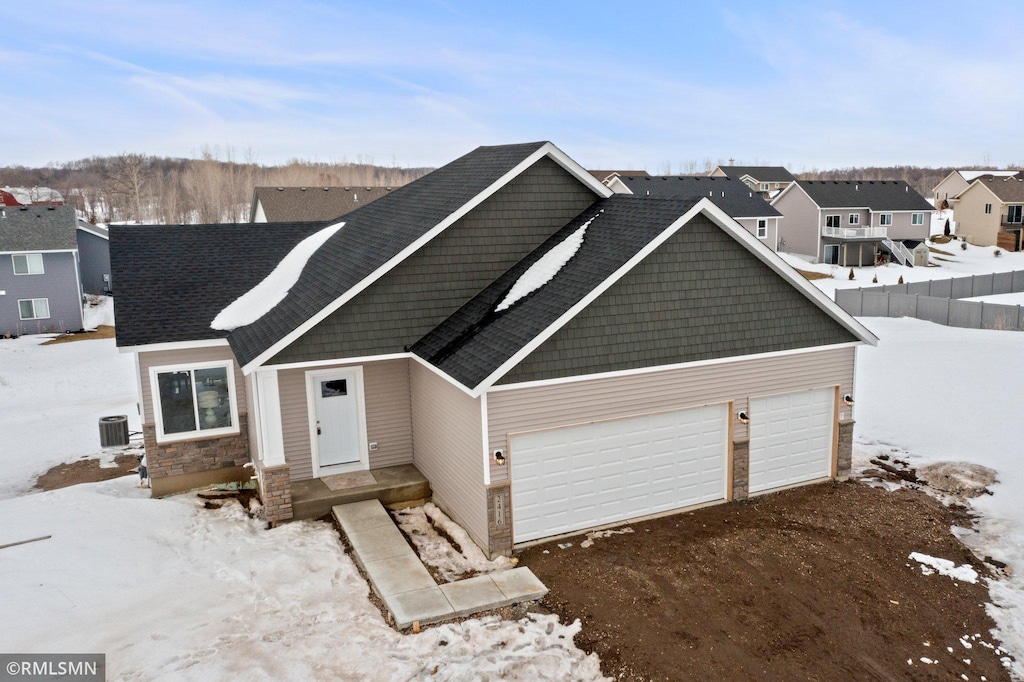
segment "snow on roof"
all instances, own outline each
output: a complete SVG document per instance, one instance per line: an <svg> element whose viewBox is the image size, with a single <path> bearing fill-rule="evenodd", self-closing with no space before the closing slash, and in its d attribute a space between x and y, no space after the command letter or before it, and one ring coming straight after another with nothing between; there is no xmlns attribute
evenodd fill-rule
<svg viewBox="0 0 1024 682"><path fill-rule="evenodd" d="M346 223L340 222L322 229L299 242L281 261L267 277L247 292L236 299L219 313L210 324L211 329L230 331L251 324L265 315L286 297L291 288L298 280L308 260L325 242Z"/></svg>
<svg viewBox="0 0 1024 682"><path fill-rule="evenodd" d="M589 225L597 218L596 214L532 265L518 278L505 297L495 308L495 312L501 312L509 308L517 302L548 283L569 261L577 252L583 243L584 236Z"/></svg>
<svg viewBox="0 0 1024 682"><path fill-rule="evenodd" d="M990 175L996 177L1011 177L1017 175L1019 171L1013 170L962 170L958 173L967 181L970 182L984 175Z"/></svg>

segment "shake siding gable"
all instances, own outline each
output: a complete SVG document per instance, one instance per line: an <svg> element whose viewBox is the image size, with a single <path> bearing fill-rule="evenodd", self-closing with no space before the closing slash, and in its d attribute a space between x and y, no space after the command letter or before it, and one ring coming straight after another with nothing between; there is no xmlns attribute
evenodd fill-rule
<svg viewBox="0 0 1024 682"><path fill-rule="evenodd" d="M402 352L420 338L596 200L596 195L555 162L545 157L464 217L270 360L268 364L311 361Z"/></svg>
<svg viewBox="0 0 1024 682"><path fill-rule="evenodd" d="M710 220L698 216L500 379L499 385L524 382L837 344L859 340Z"/></svg>
<svg viewBox="0 0 1024 682"><path fill-rule="evenodd" d="M374 469L413 462L412 419L410 397L409 362L406 358L362 363L367 436L368 442L376 442L379 449L369 452L369 468ZM343 371L350 365L282 369L278 376L281 406L285 459L291 466L290 475L293 482L313 478L312 468L309 415L306 388L306 373L310 371L333 370Z"/></svg>
<svg viewBox="0 0 1024 682"><path fill-rule="evenodd" d="M781 356L745 359L625 376L592 379L556 384L488 392L488 450L509 449L509 434L675 410L733 401L735 412L748 409L749 398L839 385L840 395L853 394L855 347L839 347ZM491 484L508 481L508 467L491 464ZM742 441L748 438L748 427L737 422L733 424L735 440ZM850 418L850 408L844 407L845 418ZM514 467L515 452L509 452L510 460Z"/></svg>
<svg viewBox="0 0 1024 682"><path fill-rule="evenodd" d="M414 361L410 365L410 375L413 410L413 427L416 467L429 479L435 502L465 528L474 540L484 551L488 550L488 527L486 493L482 455L483 433L480 398L472 398L433 372Z"/></svg>

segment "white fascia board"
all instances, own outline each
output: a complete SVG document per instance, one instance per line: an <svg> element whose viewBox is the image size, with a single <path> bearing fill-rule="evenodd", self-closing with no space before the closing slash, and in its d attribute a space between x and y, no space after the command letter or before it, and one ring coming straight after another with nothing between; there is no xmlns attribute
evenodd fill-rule
<svg viewBox="0 0 1024 682"><path fill-rule="evenodd" d="M536 163L541 158L548 156L601 197L606 199L612 195L612 191L601 183L588 172L551 143L547 142L521 162L430 230L378 268L338 298L260 354L241 369L246 374L264 363L367 288L407 258Z"/></svg>
<svg viewBox="0 0 1024 682"><path fill-rule="evenodd" d="M471 394L476 397L489 389L503 376L578 314L622 277L648 256L698 213L704 205L712 205L709 199L703 198L683 215L674 221L661 233L584 297L500 366L479 384L475 388ZM737 224L738 228L745 233L744 229Z"/></svg>
<svg viewBox="0 0 1024 682"><path fill-rule="evenodd" d="M217 339L186 341L148 344L132 346L118 347L118 351L122 353L133 352L131 353L177 350L182 350L221 346L227 346L229 345L226 339Z"/></svg>
<svg viewBox="0 0 1024 682"><path fill-rule="evenodd" d="M295 369L304 369L320 367L329 367L347 365L363 364L373 362L398 359L405 359L410 357L411 353L405 352L396 353L366 356L335 358L326 360L305 361L268 365L264 366L268 369L278 370ZM243 374L249 374L243 370Z"/></svg>
<svg viewBox="0 0 1024 682"><path fill-rule="evenodd" d="M734 363L770 358L812 353L845 348L855 348L864 344L861 340L838 344L800 348L737 356L732 356L703 360L597 373L507 384L491 386L484 394L504 391L580 382L598 379L605 379L665 372L674 370Z"/></svg>
<svg viewBox="0 0 1024 682"><path fill-rule="evenodd" d="M22 250L0 251L0 255L34 254L55 253L77 253L77 248L72 249L34 249Z"/></svg>
<svg viewBox="0 0 1024 682"><path fill-rule="evenodd" d="M607 179L605 185L616 194L634 194L630 188L615 174Z"/></svg>
<svg viewBox="0 0 1024 682"><path fill-rule="evenodd" d="M86 223L87 224L80 224L76 227L78 229L108 241L109 241L109 234L104 234L97 231L93 228L95 227L90 224Z"/></svg>
<svg viewBox="0 0 1024 682"><path fill-rule="evenodd" d="M473 398L478 398L481 394L472 390L459 382L442 370L436 367L424 359L413 353L407 354L418 363L460 390L464 393Z"/></svg>
<svg viewBox="0 0 1024 682"><path fill-rule="evenodd" d="M865 343L876 347L878 338L852 316L841 308L830 298L796 271L793 267L732 219L723 211L705 198L697 206L703 206L703 211L706 216L730 234L769 267L801 291L825 312Z"/></svg>

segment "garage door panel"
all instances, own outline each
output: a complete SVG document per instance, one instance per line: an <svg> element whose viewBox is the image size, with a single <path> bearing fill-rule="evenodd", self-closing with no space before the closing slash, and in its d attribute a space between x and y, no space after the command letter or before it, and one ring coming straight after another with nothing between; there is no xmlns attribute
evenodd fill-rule
<svg viewBox="0 0 1024 682"><path fill-rule="evenodd" d="M749 492L757 492L825 477L831 473L834 388L815 390L751 399L750 403Z"/></svg>
<svg viewBox="0 0 1024 682"><path fill-rule="evenodd" d="M514 539L515 543L725 498L728 409L723 405L701 408L569 427L561 429L512 436L510 446Z"/></svg>

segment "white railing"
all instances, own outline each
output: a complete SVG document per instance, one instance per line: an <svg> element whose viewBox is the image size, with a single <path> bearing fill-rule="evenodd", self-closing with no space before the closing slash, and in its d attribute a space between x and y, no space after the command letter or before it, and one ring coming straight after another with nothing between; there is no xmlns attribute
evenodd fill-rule
<svg viewBox="0 0 1024 682"><path fill-rule="evenodd" d="M883 240L884 246L888 249L895 259L902 265L913 267L913 254L900 242L895 242L887 238Z"/></svg>
<svg viewBox="0 0 1024 682"><path fill-rule="evenodd" d="M826 227L823 228L823 236L827 237L849 239L882 239L887 237L887 228L883 227Z"/></svg>

